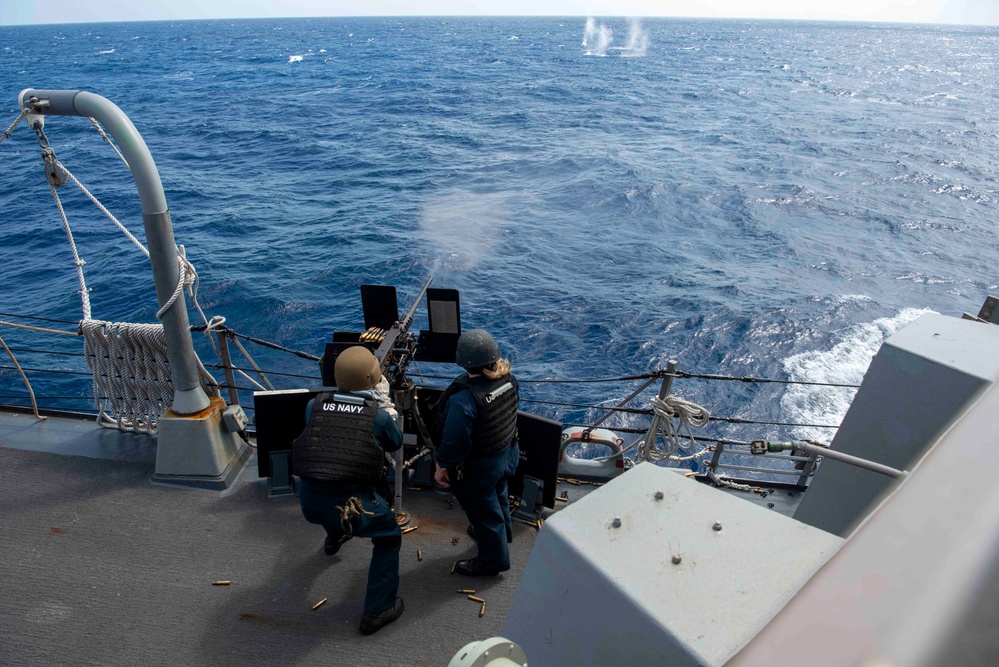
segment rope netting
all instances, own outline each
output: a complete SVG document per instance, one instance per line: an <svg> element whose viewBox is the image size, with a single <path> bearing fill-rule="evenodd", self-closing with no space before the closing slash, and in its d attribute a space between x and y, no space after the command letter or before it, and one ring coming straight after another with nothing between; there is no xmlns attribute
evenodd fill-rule
<svg viewBox="0 0 999 667"><path fill-rule="evenodd" d="M87 363L93 375L94 394L98 415L98 422L102 427L140 433L155 433L160 419L170 406L174 393L163 326L158 324L113 323L87 319L80 324ZM210 396L219 396L218 383L198 361L203 390Z"/></svg>

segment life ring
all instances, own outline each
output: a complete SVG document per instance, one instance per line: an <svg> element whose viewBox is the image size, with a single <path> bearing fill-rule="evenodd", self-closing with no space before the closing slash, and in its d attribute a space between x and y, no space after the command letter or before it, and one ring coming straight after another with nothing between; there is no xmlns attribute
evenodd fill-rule
<svg viewBox="0 0 999 667"><path fill-rule="evenodd" d="M623 451L623 440L610 430L599 428L571 427L563 430L559 459L559 476L573 478L590 478L607 479L618 476L626 469ZM594 459L582 459L571 455L566 449L571 445L585 444L599 445L608 448L611 453Z"/></svg>

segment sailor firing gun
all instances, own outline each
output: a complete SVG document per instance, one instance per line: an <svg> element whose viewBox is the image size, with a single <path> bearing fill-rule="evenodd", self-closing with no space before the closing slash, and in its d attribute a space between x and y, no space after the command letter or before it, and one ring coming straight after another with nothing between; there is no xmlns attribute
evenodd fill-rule
<svg viewBox="0 0 999 667"><path fill-rule="evenodd" d="M360 343L371 350L380 367L382 378L375 388L381 396L380 406L396 418L400 415L414 415L415 385L406 375L406 370L417 354L417 336L410 332L416 310L433 281L432 275L423 285L404 316L398 317L395 287L365 285L361 286L362 301L367 329L363 333L336 332L332 343L328 344L319 365L323 368L324 383L329 384L329 364L333 363L345 345ZM430 443L429 436L422 419L416 414L412 419L425 445ZM391 317L397 318L389 324Z"/></svg>
<svg viewBox="0 0 999 667"><path fill-rule="evenodd" d="M334 386L333 367L340 353L359 344L370 350L378 363L382 379L375 388L380 396L379 407L390 413L403 430L416 436L415 450L410 440L408 452L398 451L392 464L395 470L395 508L402 522L406 520L401 509L401 492L404 470L414 475L416 467L425 463L434 446L427 426L429 417L425 400L417 401L417 386L406 374L409 364L413 361L453 363L460 331L459 297L456 290L431 288L432 275L422 286L408 310L400 317L395 286L365 284L360 287L365 329L362 333L335 331L320 361L325 386ZM417 310L425 295L427 300L429 328L416 334L410 330ZM425 483L432 484L432 470L427 469Z"/></svg>

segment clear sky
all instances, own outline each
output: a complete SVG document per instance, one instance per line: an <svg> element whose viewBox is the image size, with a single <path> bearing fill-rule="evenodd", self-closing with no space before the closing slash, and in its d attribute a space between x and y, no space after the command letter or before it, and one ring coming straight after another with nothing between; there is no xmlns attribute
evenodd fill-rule
<svg viewBox="0 0 999 667"><path fill-rule="evenodd" d="M452 16L467 15L635 17L712 17L847 20L934 23L999 24L999 0L0 0L0 25L180 19L328 16L437 15Z"/></svg>

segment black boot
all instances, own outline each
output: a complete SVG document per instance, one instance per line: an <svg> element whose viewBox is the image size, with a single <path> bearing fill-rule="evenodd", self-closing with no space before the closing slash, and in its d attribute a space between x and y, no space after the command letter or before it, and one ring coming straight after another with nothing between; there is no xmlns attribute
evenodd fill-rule
<svg viewBox="0 0 999 667"><path fill-rule="evenodd" d="M500 573L496 570L490 570L483 567L477 557L472 559L456 561L455 572L468 576L495 576Z"/></svg>
<svg viewBox="0 0 999 667"><path fill-rule="evenodd" d="M352 535L343 534L338 540L334 540L329 536L326 537L324 541L324 550L325 554L331 556L336 554L346 542L352 538Z"/></svg>
<svg viewBox="0 0 999 667"><path fill-rule="evenodd" d="M394 621L402 615L404 608L404 603L402 598L396 598L395 605L378 614L363 614L360 626L360 632L365 635L370 635Z"/></svg>

